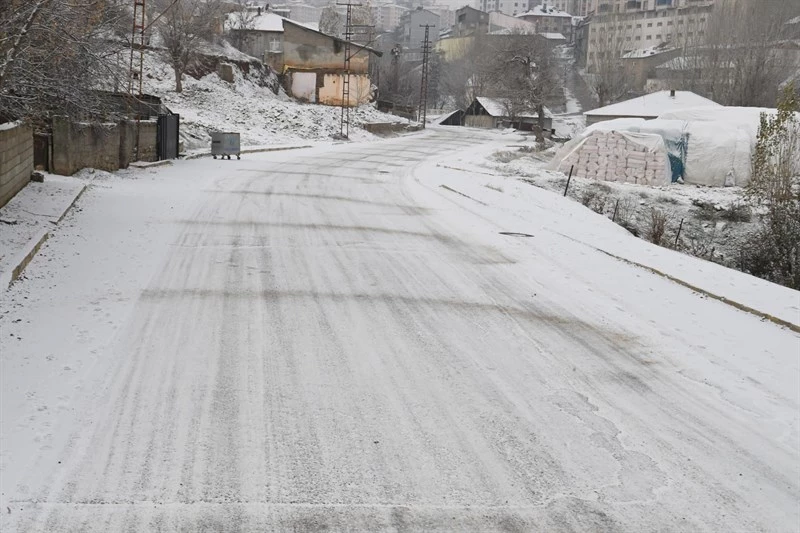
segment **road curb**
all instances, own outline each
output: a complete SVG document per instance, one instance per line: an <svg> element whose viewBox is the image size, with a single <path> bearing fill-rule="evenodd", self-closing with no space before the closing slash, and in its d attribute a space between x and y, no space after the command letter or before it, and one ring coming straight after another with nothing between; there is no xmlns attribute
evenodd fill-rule
<svg viewBox="0 0 800 533"><path fill-rule="evenodd" d="M741 303L716 294L696 286L652 267L621 257L596 247L591 247L598 251L618 260L637 267L642 268L701 294L714 299L738 309L744 311L781 326L786 327L795 332L800 334L800 325L790 322L753 308Z"/></svg>
<svg viewBox="0 0 800 533"><path fill-rule="evenodd" d="M301 145L299 146L293 146L271 147L261 148L245 149L240 152L242 154L248 154L270 152L284 151L310 148L314 145ZM191 160L206 157L211 157L211 153L204 153L190 154L182 158L185 160Z"/></svg>
<svg viewBox="0 0 800 533"><path fill-rule="evenodd" d="M139 161L131 163L129 167L140 169L147 169L157 167L173 165L171 160L159 160L161 161L147 162L143 162Z"/></svg>
<svg viewBox="0 0 800 533"><path fill-rule="evenodd" d="M20 277L27 265L31 262L42 246L49 238L51 229L46 227L41 227L37 232L24 246L21 251L17 253L12 263L14 265L10 272L0 272L0 286L2 290L6 290ZM79 199L87 189L88 185L83 185L72 200L55 221L56 225L61 222L64 218L75 205Z"/></svg>

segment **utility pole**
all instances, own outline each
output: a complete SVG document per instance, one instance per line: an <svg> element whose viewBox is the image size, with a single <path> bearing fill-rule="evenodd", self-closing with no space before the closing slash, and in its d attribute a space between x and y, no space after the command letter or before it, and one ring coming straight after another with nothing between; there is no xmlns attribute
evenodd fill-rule
<svg viewBox="0 0 800 533"><path fill-rule="evenodd" d="M341 110L340 131L341 138L349 139L350 109L350 85L351 63L352 57L366 47L362 45L356 45L357 50L352 53L352 39L356 35L355 28L369 28L371 33L372 25L356 24L352 24L352 8L363 5L359 3L336 3L347 7L345 30L343 35L344 41L344 55ZM358 35L364 35L363 32Z"/></svg>
<svg viewBox="0 0 800 533"><path fill-rule="evenodd" d="M429 57L431 50L431 45L429 37L429 31L431 27L435 27L436 25L426 24L419 26L425 29L425 34L422 49L423 57L421 77L420 100L418 115L418 119L422 124L422 128L425 129L426 124L428 89L428 77Z"/></svg>
<svg viewBox="0 0 800 533"><path fill-rule="evenodd" d="M143 60L145 44L145 34L146 0L134 0L133 17L133 25L131 41L131 49L129 69L128 92L130 96L134 96L134 90L136 90L136 96L142 96ZM138 63L135 59L135 45L139 45Z"/></svg>
<svg viewBox="0 0 800 533"><path fill-rule="evenodd" d="M144 51L146 42L145 38L146 0L134 0L133 19L133 24L131 42L131 52L129 68L128 100L131 104L136 103L136 113L135 160L139 160L140 146L140 104L143 93L143 73ZM135 47L138 43L139 48L138 57L138 64L135 60Z"/></svg>
<svg viewBox="0 0 800 533"><path fill-rule="evenodd" d="M352 7L362 5L348 2L346 3L338 3L336 4L346 6L346 19L345 30L343 35L344 41L344 58L342 84L341 115L340 122L340 134L342 138L349 139L349 131L350 115L349 111L350 89L351 47L351 40L353 35L352 18Z"/></svg>
<svg viewBox="0 0 800 533"><path fill-rule="evenodd" d="M392 99L394 102L399 86L399 60L402 53L402 49L400 44L396 44L391 51L392 61L392 74L391 93Z"/></svg>

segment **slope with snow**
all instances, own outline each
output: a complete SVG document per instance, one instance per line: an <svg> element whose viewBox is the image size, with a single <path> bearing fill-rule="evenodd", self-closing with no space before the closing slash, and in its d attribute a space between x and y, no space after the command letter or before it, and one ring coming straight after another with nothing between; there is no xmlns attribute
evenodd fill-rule
<svg viewBox="0 0 800 533"><path fill-rule="evenodd" d="M183 93L175 93L173 71L156 52L147 52L145 62L145 92L159 96L170 110L181 115L181 135L187 150L206 149L210 146L210 131L240 132L242 145L273 145L312 140L329 140L340 132L341 109L337 107L299 103L281 91L277 95L262 83L262 73L253 67L248 74L234 66L235 83L231 84L222 80L213 72L199 79L184 74ZM377 111L373 105L365 105L351 110L351 140L362 140L375 137L359 127L366 122L408 122L402 118ZM242 60L239 54L233 59Z"/></svg>

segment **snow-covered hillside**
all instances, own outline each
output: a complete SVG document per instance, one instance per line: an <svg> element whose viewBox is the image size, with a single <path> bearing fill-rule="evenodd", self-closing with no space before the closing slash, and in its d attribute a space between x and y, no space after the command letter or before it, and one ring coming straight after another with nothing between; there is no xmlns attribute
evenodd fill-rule
<svg viewBox="0 0 800 533"><path fill-rule="evenodd" d="M176 93L173 71L157 52L148 52L145 57L144 92L159 96L170 110L181 115L181 136L187 150L207 148L210 142L210 131L228 131L241 133L242 145L271 145L313 140L328 140L340 131L340 108L336 107L300 103L285 94L282 89L277 96L264 81L275 83L274 74L266 75L253 67L247 74L238 66L233 67L235 80L233 84L224 81L214 72L197 79L184 74L182 93ZM359 127L363 122L403 122L402 118L377 111L372 104L351 110L351 140L362 140L373 136ZM226 46L226 54L236 61L254 60Z"/></svg>

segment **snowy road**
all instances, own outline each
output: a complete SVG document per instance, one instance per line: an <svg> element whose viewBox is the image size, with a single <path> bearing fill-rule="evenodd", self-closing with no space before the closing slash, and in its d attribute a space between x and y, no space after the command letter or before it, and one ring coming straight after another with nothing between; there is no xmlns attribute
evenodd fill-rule
<svg viewBox="0 0 800 533"><path fill-rule="evenodd" d="M3 392L2 531L686 531L797 531L800 515L799 336L541 228L529 239L497 234L531 228L501 226L488 206L438 186L436 160L475 147L477 134L439 131L421 136L218 162L183 162L152 177L165 182L180 172L196 174L195 180L148 199L157 181L114 181L89 193L67 232L28 267L49 272L12 287L2 320ZM94 217L123 189L119 205L149 206L141 220L124 209L106 229ZM90 334L105 310L115 329L104 342ZM47 349L74 374L42 370ZM62 252L73 257L59 269L47 264ZM75 378L73 358L88 361ZM81 294L97 295L88 310ZM47 289L76 297L46 297Z"/></svg>

